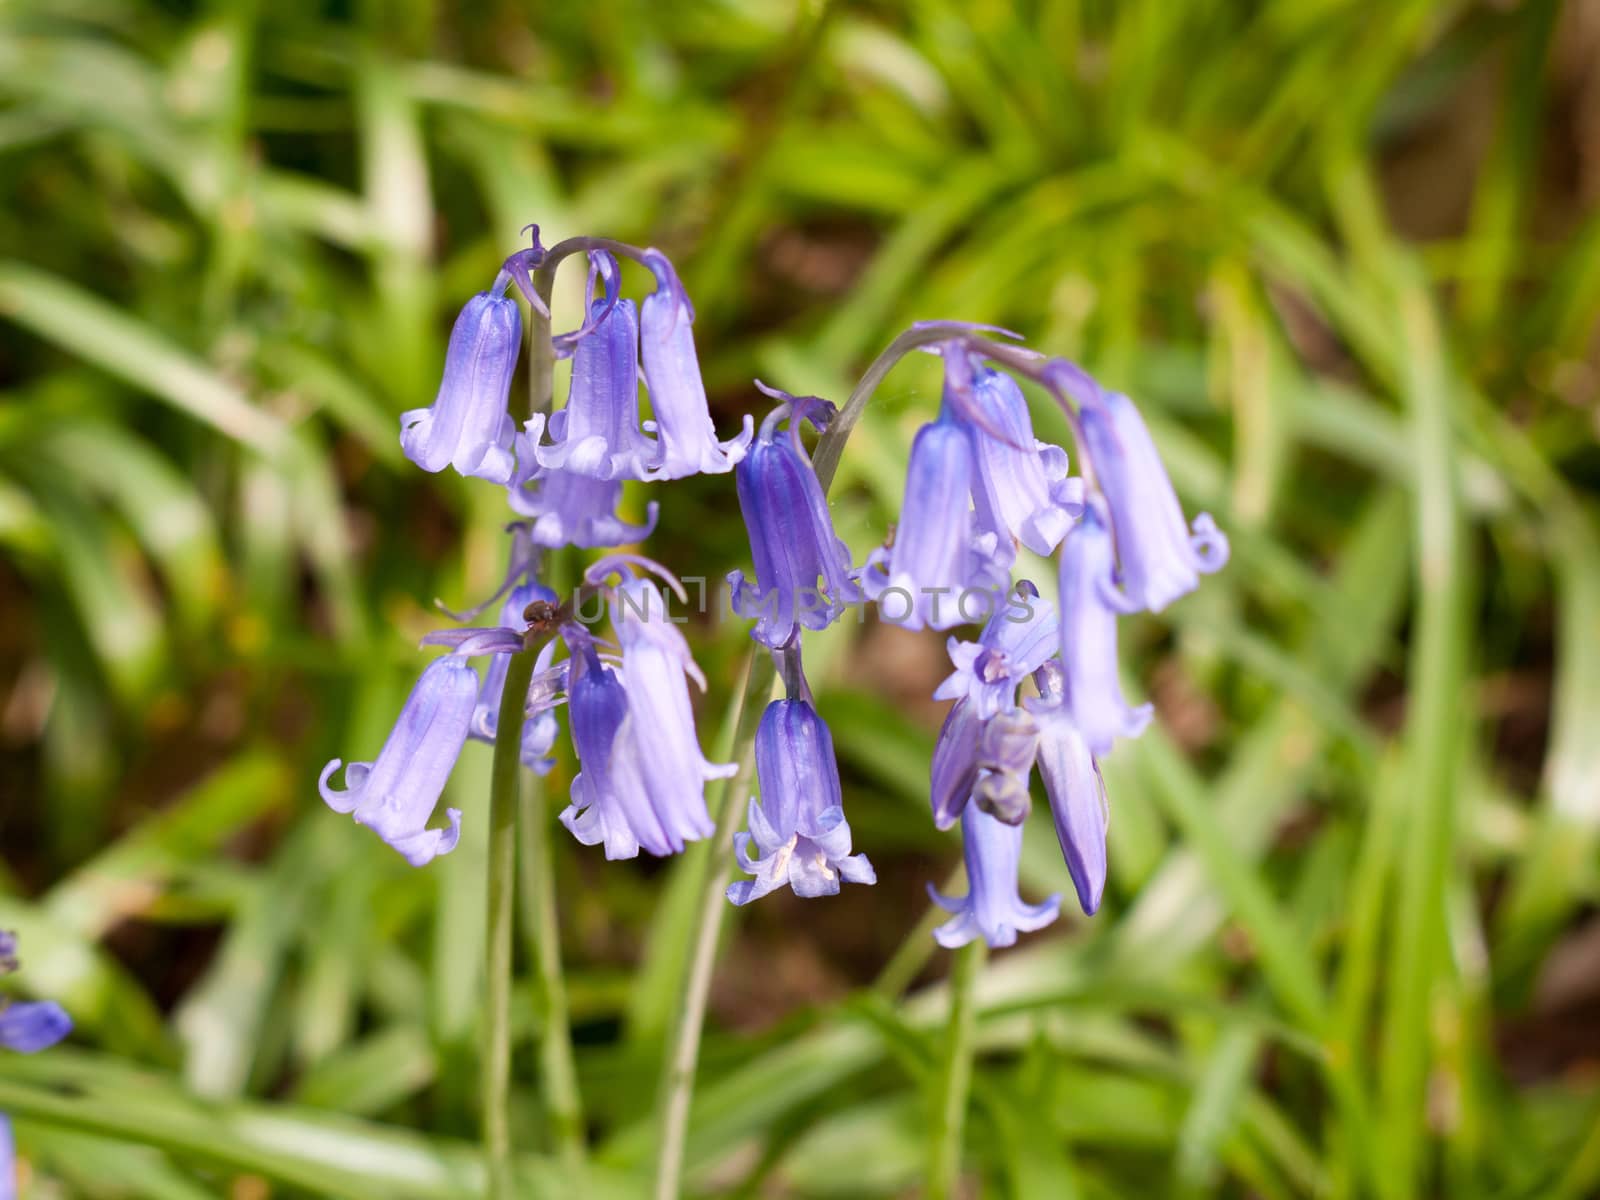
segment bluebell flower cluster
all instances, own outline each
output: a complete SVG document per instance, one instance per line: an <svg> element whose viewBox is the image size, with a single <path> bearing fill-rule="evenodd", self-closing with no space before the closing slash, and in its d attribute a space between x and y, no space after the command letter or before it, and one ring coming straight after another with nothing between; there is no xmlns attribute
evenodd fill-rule
<svg viewBox="0 0 1600 1200"><path fill-rule="evenodd" d="M0 1049L28 1054L35 1053L61 1042L72 1029L72 1020L60 1005L52 1001L12 1002L0 995ZM15 1150L9 1120L0 1112L0 1200L13 1196ZM0 930L0 975L8 974L18 969L16 937L12 932Z"/></svg>
<svg viewBox="0 0 1600 1200"><path fill-rule="evenodd" d="M663 574L682 596L681 585L647 560L612 554L590 569L579 597L607 596L616 645L598 640L540 579L541 555L562 546L608 549L643 541L657 524L658 504L650 500L641 523L621 515L624 482L676 479L699 472L730 472L744 459L754 435L753 418L728 442L716 439L694 345L692 306L670 262L658 252L580 238L546 253L534 226L532 245L508 257L489 289L467 301L452 332L434 405L402 414L401 446L409 460L431 473L448 467L503 487L511 513L509 563L502 585L477 609L452 615L465 622L498 604L496 624L437 630L422 641L448 650L424 668L376 760L346 765L341 789L332 784L342 760L330 760L318 782L327 806L370 828L415 867L451 851L460 839L461 812L447 807L441 826L433 815L466 740L495 741L511 657L543 641L534 664L519 747L522 764L541 774L551 769L563 704L580 768L563 822L582 843L603 845L608 858L675 853L712 832L703 784L734 769L705 760L697 739L687 682L705 685L660 591L637 567ZM522 344L521 311L513 287L549 328L536 274L581 251L590 265L584 316L578 329L549 337L547 357L572 359L567 403L554 414L534 413L519 429L511 413L511 388ZM646 267L656 287L639 305L621 295L620 252ZM640 419L641 373L654 419Z"/></svg>
<svg viewBox="0 0 1600 1200"><path fill-rule="evenodd" d="M953 671L933 695L955 701L936 742L930 777L931 812L938 828L961 824L969 890L964 898L934 897L955 916L934 934L947 947L980 937L999 947L1056 919L1058 904L1026 905L1017 893L1022 826L1031 809L1030 779L1038 769L1066 865L1084 913L1097 912L1106 884L1108 803L1098 761L1121 739L1137 737L1152 719L1151 705L1130 705L1122 691L1117 660L1117 616L1163 608L1227 562L1228 543L1207 514L1188 525L1147 428L1131 400L1104 390L1080 368L973 337L946 343L944 397L939 418L921 431L912 451L900 524L893 545L874 552L864 579L882 610L892 589L919 595L907 624L943 628L975 619L960 598L992 593L997 579L1008 585L1018 547L1057 556L1059 610L1023 579L993 608L976 641L949 640ZM1066 451L1034 440L1025 398L1016 380L997 363L1041 384L1066 408L1077 437L1081 472L1070 477Z"/></svg>
<svg viewBox="0 0 1600 1200"><path fill-rule="evenodd" d="M812 396L796 396L756 383L777 404L763 422L755 444L736 472L737 491L750 542L755 577L747 581L737 569L728 576L735 613L756 620L750 635L774 655L787 695L765 707L754 741L758 795L748 802L748 830L735 836L736 863L754 879L736 881L726 889L729 901L744 905L786 885L801 898L837 894L843 882L875 884L877 875L865 855L852 853L852 835L842 807L842 790L831 734L815 706L801 660L802 632L824 630L864 597L847 547L836 533L820 481L800 436L804 424L824 431L837 412L831 403Z"/></svg>
<svg viewBox="0 0 1600 1200"><path fill-rule="evenodd" d="M337 758L322 772L321 795L419 866L457 845L461 813L433 817L446 781L467 739L495 740L512 656L540 646L524 705L521 759L533 771L549 771L563 704L579 768L561 821L582 844L602 846L607 858L673 854L714 832L704 786L736 771L701 752L690 688L704 685L659 580L686 602L680 583L659 565L632 553L609 553L591 566L574 601L563 604L540 580L541 554L562 545L610 550L647 538L660 512L650 500L641 519L622 513L624 485L732 472L750 543L751 570L730 572L731 604L782 675L784 695L765 706L754 739L756 786L733 856L744 874L726 893L742 906L785 886L802 898L838 893L843 883L874 883L873 866L853 848L831 733L805 679L801 644L854 606L874 602L880 619L916 630L980 626L976 638L948 640L952 670L933 695L952 704L931 759L930 804L937 828L962 828L968 893L933 898L953 915L934 935L946 947L980 938L999 947L1058 918L1059 898L1028 905L1018 894L1018 867L1035 772L1041 782L1081 909L1094 914L1106 888L1108 805L1098 760L1148 726L1153 710L1124 696L1117 659L1118 617L1162 610L1227 561L1228 541L1205 513L1188 523L1138 408L1080 370L956 323L916 328L908 341L940 356L943 377L938 413L914 435L894 534L858 567L837 532L804 436L807 426L825 436L839 416L830 402L756 385L776 403L757 431L748 415L734 438L720 440L711 418L693 338L694 309L671 263L657 251L580 238L546 252L534 243L508 258L488 290L470 299L455 324L435 404L403 414L401 447L425 471L454 470L504 487L511 514L509 563L501 588L462 621L498 605L495 625L438 630L423 640L448 650L423 671L377 759L347 766L342 790L332 787ZM565 407L515 424L509 398L523 336L517 290L549 329L544 301L556 261L582 252L590 268L581 324L542 346L539 360L572 359ZM1024 383L1043 388L1063 408L1077 455L1036 437ZM1016 570L1022 553L1056 557L1056 603ZM637 303L623 294L620 254L647 269L654 288ZM599 597L610 614L610 638L599 637L580 616L583 599Z"/></svg>
<svg viewBox="0 0 1600 1200"><path fill-rule="evenodd" d="M917 433L912 445L903 499L892 545L873 551L861 578L869 597L877 602L881 618L914 629L946 629L983 620L1005 593L1019 542L1038 554L1049 554L1061 542L1081 508L1081 483L1068 479L1066 453L1035 438L1025 397L1013 379L985 365L962 340L941 347L945 369L940 415Z"/></svg>

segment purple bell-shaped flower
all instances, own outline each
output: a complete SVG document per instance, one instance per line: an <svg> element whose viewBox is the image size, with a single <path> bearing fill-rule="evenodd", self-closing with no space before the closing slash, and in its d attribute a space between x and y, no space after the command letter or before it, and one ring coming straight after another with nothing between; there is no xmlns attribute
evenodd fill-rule
<svg viewBox="0 0 1600 1200"><path fill-rule="evenodd" d="M790 641L799 629L821 630L831 624L849 605L866 599L852 574L849 549L835 533L825 496L800 439L799 428L807 419L821 430L833 416L833 405L814 397L795 397L763 387L763 391L785 401L764 420L757 440L736 470L737 492L750 539L755 578L747 581L737 569L728 576L735 613L757 621L751 636L774 650ZM786 417L789 427L780 434L775 426Z"/></svg>
<svg viewBox="0 0 1600 1200"><path fill-rule="evenodd" d="M1059 562L1059 609L1066 709L1094 755L1108 754L1116 737L1136 737L1149 724L1153 710L1149 704L1132 707L1124 699L1118 674L1117 647L1117 612L1108 599L1113 594L1111 538L1098 512L1091 506L1062 544Z"/></svg>
<svg viewBox="0 0 1600 1200"><path fill-rule="evenodd" d="M467 737L479 692L478 673L461 658L450 654L434 660L422 673L375 762L351 762L345 772L345 791L334 790L327 782L342 763L337 757L327 764L317 782L323 799L335 812L352 813L359 824L367 825L416 867L454 849L459 839L460 810L447 808L448 829L431 829L426 826Z"/></svg>
<svg viewBox="0 0 1600 1200"><path fill-rule="evenodd" d="M928 892L936 904L953 914L953 919L934 929L934 936L940 945L953 950L981 936L991 948L1014 945L1019 932L1032 932L1054 921L1059 914L1059 896L1053 895L1039 905L1027 905L1018 895L1018 876L1023 834L1022 827L1003 823L971 803L962 812L963 851L969 888L967 896L955 898L945 897L929 884Z"/></svg>
<svg viewBox="0 0 1600 1200"><path fill-rule="evenodd" d="M640 347L644 374L652 405L657 443L656 455L649 466L650 478L672 479L700 473L725 473L742 460L754 434L753 417L745 416L742 433L725 443L717 441L693 340L693 309L674 269L664 255L654 250L645 252L644 261L657 279L657 289L643 301L640 316Z"/></svg>
<svg viewBox="0 0 1600 1200"><path fill-rule="evenodd" d="M746 904L786 884L796 895L808 898L839 893L841 882L873 884L877 877L865 855L851 853L851 833L842 808L842 793L832 740L826 724L806 699L794 698L771 702L764 712L756 734L755 751L760 799L751 798L748 809L749 831L734 835L738 867L756 878L734 882L727 889L728 899L736 905Z"/></svg>
<svg viewBox="0 0 1600 1200"><path fill-rule="evenodd" d="M1197 586L1199 573L1212 573L1225 565L1230 551L1227 539L1207 513L1196 518L1192 530L1187 524L1167 473L1142 417L1128 397L1093 387L1080 405L1080 424L1090 461L1107 501L1116 538L1120 589L1108 583L1105 589L1107 602L1122 612L1159 611Z"/></svg>
<svg viewBox="0 0 1600 1200"><path fill-rule="evenodd" d="M452 464L461 475L479 477L503 485L510 481L514 469L513 449L516 427L507 410L509 390L520 346L521 332L519 310L515 300L487 291L471 298L460 313L450 336L443 375L436 400L430 408L409 410L401 415L401 444L406 457L424 470L435 473Z"/></svg>

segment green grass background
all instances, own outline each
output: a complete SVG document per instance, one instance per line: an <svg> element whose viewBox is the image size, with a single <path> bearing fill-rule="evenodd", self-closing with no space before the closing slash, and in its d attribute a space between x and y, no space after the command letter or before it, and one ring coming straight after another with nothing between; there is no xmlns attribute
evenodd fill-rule
<svg viewBox="0 0 1600 1200"><path fill-rule="evenodd" d="M1157 725L1109 758L1112 879L1099 917L1064 919L984 967L964 1163L971 1196L1584 1197L1600 1193L1600 945L1594 922L1600 818L1600 531L1595 524L1600 376L1600 6L1548 0L884 0L880 3L294 4L9 0L0 23L0 922L22 935L22 988L63 1001L79 1026L69 1046L0 1060L0 1109L15 1117L32 1197L459 1197L479 1191L474 1109L488 751L469 746L447 794L466 814L463 847L420 873L316 799L323 761L373 755L417 669L433 596L462 604L498 579L505 509L487 484L419 473L399 456L396 414L431 401L451 316L537 220L547 241L584 232L660 245L683 271L720 428L762 407L750 378L841 399L865 362L911 319L997 321L1140 399L1189 511L1209 508L1233 537L1234 561L1166 615L1124 623L1129 688L1158 704ZM839 746L851 824L883 883L810 905L776 896L728 921L688 1147L690 1191L721 1196L911 1196L920 1185L946 1006L921 883L944 880L960 855L925 812L941 640L846 623L816 643L809 666ZM651 1109L702 857L611 865L562 836L554 847L565 962L596 1169L584 1193L634 1195L652 1160ZM910 435L936 402L937 379L919 362L897 371L851 442L836 489L839 529L861 556L894 518ZM666 486L653 553L682 572L717 578L748 556L728 476ZM519 964L516 1126L528 1195L578 1195L550 1155L534 1067L539 998L527 954ZM744 630L733 621L697 628L709 747L737 690ZM1034 821L1023 864L1027 893L1070 890L1050 829ZM558 292L558 323L576 323L576 273Z"/></svg>

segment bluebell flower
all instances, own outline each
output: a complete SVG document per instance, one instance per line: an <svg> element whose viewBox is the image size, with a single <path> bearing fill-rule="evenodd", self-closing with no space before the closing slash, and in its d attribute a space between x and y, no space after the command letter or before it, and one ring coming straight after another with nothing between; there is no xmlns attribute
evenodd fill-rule
<svg viewBox="0 0 1600 1200"><path fill-rule="evenodd" d="M1017 382L1008 375L990 368L979 368L974 371L972 393L983 424L970 426L974 455L973 498L982 528L1005 532L1038 554L1049 555L1065 536L1078 510L1059 486L1066 472L1066 456L1059 448L1035 440L1028 404Z"/></svg>
<svg viewBox="0 0 1600 1200"><path fill-rule="evenodd" d="M353 814L357 823L368 826L415 867L455 848L459 838L460 810L447 808L448 829L426 827L467 737L479 692L478 673L460 657L447 655L431 662L419 678L375 762L351 762L345 772L346 789L338 792L329 786L329 779L342 763L337 757L329 762L318 779L322 799L336 812Z"/></svg>
<svg viewBox="0 0 1600 1200"><path fill-rule="evenodd" d="M18 1052L31 1054L56 1044L68 1034L72 1027L71 1019L59 1005L50 1001L37 1002L13 1002L0 1009L0 1047Z"/></svg>
<svg viewBox="0 0 1600 1200"><path fill-rule="evenodd" d="M471 298L460 313L450 336L444 372L436 399L430 408L409 410L401 415L401 445L407 457L424 470L435 473L452 464L459 473L505 484L512 478L515 425L507 410L509 390L520 346L520 315L516 301L487 291Z"/></svg>
<svg viewBox="0 0 1600 1200"><path fill-rule="evenodd" d="M784 699L768 704L758 727L754 746L760 799L751 798L748 808L749 831L734 835L738 867L756 878L731 883L726 897L735 905L747 904L786 884L799 896L808 898L839 893L841 882L875 884L875 872L864 854L852 854L851 833L843 812L841 787L832 739L826 724L805 699Z"/></svg>
<svg viewBox="0 0 1600 1200"><path fill-rule="evenodd" d="M1038 724L1037 763L1049 801L1060 846L1084 913L1094 915L1101 902L1107 874L1107 834L1109 814L1103 778L1086 742L1057 697L1045 697L1028 704Z"/></svg>
<svg viewBox="0 0 1600 1200"><path fill-rule="evenodd" d="M747 582L738 569L728 574L734 612L757 621L751 636L771 649L785 645L801 627L813 630L827 628L850 604L863 602L864 594L853 576L849 549L835 532L825 495L800 438L800 426L808 420L820 431L833 416L834 406L815 397L792 397L757 384L762 390L784 402L767 417L752 448L736 470L737 494L750 539L755 578ZM780 434L775 426L787 417L789 427Z"/></svg>
<svg viewBox="0 0 1600 1200"><path fill-rule="evenodd" d="M551 549L570 544L585 548L613 547L643 540L654 530L660 508L654 500L647 504L644 524L628 523L615 513L622 498L622 479L603 479L552 468L538 468L533 447L537 439L536 417L518 437L517 472L508 491L508 502L515 513L533 519L528 533L534 545Z"/></svg>
<svg viewBox="0 0 1600 1200"><path fill-rule="evenodd" d="M590 304L592 328L576 342L567 405L548 419L552 444L539 445L544 418L537 413L528 424L528 443L540 467L603 480L642 478L659 447L641 432L638 405L638 325L633 302L597 296Z"/></svg>
<svg viewBox="0 0 1600 1200"><path fill-rule="evenodd" d="M1039 737L1038 725L1028 711L1012 708L983 722L976 752L977 777L971 799L986 812L1007 824L1020 825L1031 809L1031 800L1028 782L1034 763Z"/></svg>
<svg viewBox="0 0 1600 1200"><path fill-rule="evenodd" d="M634 771L661 823L674 854L682 849L684 842L711 835L714 829L704 802L704 782L733 775L737 765L711 763L700 751L688 687L690 678L703 690L706 683L676 623L670 620L661 592L648 579L627 579L614 588L611 605L612 622L622 648L632 750L632 756L614 756L613 769Z"/></svg>
<svg viewBox="0 0 1600 1200"><path fill-rule="evenodd" d="M948 829L956 822L970 798L978 777L977 755L982 726L971 700L959 699L947 715L936 741L932 757L930 794L934 823L939 830Z"/></svg>
<svg viewBox="0 0 1600 1200"><path fill-rule="evenodd" d="M1108 754L1116 737L1136 737L1149 724L1153 710L1149 704L1131 708L1123 696L1118 672L1117 649L1117 612L1110 599L1113 593L1113 556L1110 536L1098 512L1091 506L1062 544L1059 561L1059 596L1066 709L1094 755Z"/></svg>
<svg viewBox="0 0 1600 1200"><path fill-rule="evenodd" d="M513 650L491 654L469 726L469 738L493 745L496 737L501 700ZM558 723L553 712L542 708L523 724L520 737L520 759L523 765L541 774L547 773L555 763L549 756L558 734ZM512 588L503 604L499 623L502 628L516 629L526 624L523 613L534 601L543 601L553 606L558 603L556 594L548 587L530 582ZM535 662L535 673L540 674L550 668L557 643L552 639L543 646Z"/></svg>
<svg viewBox="0 0 1600 1200"><path fill-rule="evenodd" d="M1004 591L1012 555L993 531L980 531L969 505L973 474L971 446L966 426L954 418L946 406L938 419L919 430L911 448L904 494L892 546L872 551L862 575L863 590L877 603L881 619L911 629L946 629L981 619L994 609L995 597Z"/></svg>
<svg viewBox="0 0 1600 1200"><path fill-rule="evenodd" d="M73 1022L61 1006L52 1001L14 1002L0 996L0 1048L27 1054L35 1053L59 1042L71 1031ZM17 969L15 934L0 930L0 974L7 974ZM9 1161L0 1155L0 1196L9 1178ZM7 1129L0 1132L8 1138L10 1133Z"/></svg>
<svg viewBox="0 0 1600 1200"><path fill-rule="evenodd" d="M909 457L904 495L892 545L872 551L863 570L862 582L868 597L877 602L880 619L912 629L946 629L986 618L1006 591L1015 550L997 529L985 528L970 505L976 475L971 425L985 421L973 396L973 366L965 349L944 347L945 381L939 417L916 433Z"/></svg>
<svg viewBox="0 0 1600 1200"><path fill-rule="evenodd" d="M618 736L628 717L628 702L620 675L603 662L590 635L580 626L568 624L560 631L571 655L567 678L568 710L572 741L581 767L570 788L571 803L559 817L576 838L585 845L603 844L606 859L635 858L642 844L654 854L670 853L670 842L642 789L622 788L610 769Z"/></svg>
<svg viewBox="0 0 1600 1200"><path fill-rule="evenodd" d="M686 842L709 836L714 830L704 799L704 782L733 774L736 764L714 764L705 759L699 748L687 683L692 676L703 688L704 682L676 625L669 620L661 594L647 579L626 579L612 591L612 621L624 651L620 675L604 665L586 632L573 625L563 626L562 635L572 653L568 684L569 713L584 782L574 781L572 803L560 818L585 845L604 841L608 858L631 857L641 848L657 856L681 852Z"/></svg>
<svg viewBox="0 0 1600 1200"><path fill-rule="evenodd" d="M1053 895L1039 905L1027 905L1018 895L1018 878L1023 832L1020 826L1005 824L970 803L962 812L963 853L968 879L968 895L957 898L944 897L930 883L928 890L934 902L955 916L933 931L938 944L954 950L980 936L993 948L1014 945L1019 932L1032 932L1054 921L1059 913L1059 895Z"/></svg>
<svg viewBox="0 0 1600 1200"><path fill-rule="evenodd" d="M1104 588L1108 603L1122 612L1157 611L1198 586L1198 574L1215 572L1227 562L1229 543L1208 514L1201 514L1189 528L1164 466L1139 411L1127 397L1095 387L1089 388L1080 405L1079 419L1089 460L1108 503L1116 540L1120 590L1110 582Z"/></svg>
<svg viewBox="0 0 1600 1200"><path fill-rule="evenodd" d="M1033 583L1023 580L1002 605L998 603L976 642L964 642L952 636L946 646L955 670L934 691L934 699L969 699L978 718L988 719L1004 709L1015 706L1018 685L1061 649L1059 623L1054 605L1041 597Z"/></svg>
<svg viewBox="0 0 1600 1200"><path fill-rule="evenodd" d="M723 473L732 469L744 456L754 433L753 418L746 414L741 434L726 442L718 443L692 337L693 310L674 270L665 256L651 249L643 258L657 280L657 289L643 301L640 316L640 340L643 371L650 395L658 444L649 472L651 478L673 479L699 473Z"/></svg>

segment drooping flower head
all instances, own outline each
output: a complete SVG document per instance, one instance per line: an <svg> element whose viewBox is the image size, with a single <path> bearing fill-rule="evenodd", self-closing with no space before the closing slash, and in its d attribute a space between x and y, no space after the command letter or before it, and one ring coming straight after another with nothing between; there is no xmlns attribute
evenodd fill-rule
<svg viewBox="0 0 1600 1200"><path fill-rule="evenodd" d="M910 451L904 495L892 546L873 551L861 577L867 596L877 602L881 618L909 629L943 629L985 618L995 607L995 597L1004 593L1015 551L993 529L982 529L970 506L975 472L972 441L966 418L976 413L972 393L972 363L964 348L946 347L944 393L939 417L918 431Z"/></svg>
<svg viewBox="0 0 1600 1200"><path fill-rule="evenodd" d="M598 478L555 468L539 468L536 457L537 417L517 437L517 471L508 490L509 505L516 514L533 519L528 533L532 544L551 549L569 545L585 548L608 548L644 540L655 529L660 505L652 500L646 505L646 519L642 525L628 523L615 513L622 498L622 480Z"/></svg>
<svg viewBox="0 0 1600 1200"><path fill-rule="evenodd" d="M799 896L809 898L839 893L842 882L875 884L875 872L864 854L851 854L852 838L842 807L842 794L831 734L807 698L792 698L771 702L764 712L756 734L755 753L760 798L750 800L748 810L749 831L734 835L738 866L755 879L733 882L727 889L728 899L736 905L747 904L786 884Z"/></svg>
<svg viewBox="0 0 1600 1200"><path fill-rule="evenodd" d="M1197 586L1199 574L1217 571L1226 563L1229 551L1227 539L1207 513L1197 517L1190 531L1163 463L1139 411L1126 396L1093 386L1083 388L1079 420L1090 459L1110 510L1115 537L1121 588L1107 587L1106 601L1121 612L1158 611Z"/></svg>
<svg viewBox="0 0 1600 1200"><path fill-rule="evenodd" d="M983 723L976 752L977 777L973 786L972 801L987 813L1008 824L1020 825L1032 809L1028 781L1034 764L1040 729L1033 718L1026 710L1012 708L997 714Z"/></svg>
<svg viewBox="0 0 1600 1200"><path fill-rule="evenodd" d="M628 716L627 697L619 674L603 662L589 633L580 626L571 623L560 630L571 657L567 678L568 710L572 741L581 768L571 785L571 803L559 818L579 841L586 845L603 844L607 860L636 857L642 843L655 854L670 853L670 843L645 795L637 789L620 789L610 767L619 732Z"/></svg>
<svg viewBox="0 0 1600 1200"><path fill-rule="evenodd" d="M447 808L448 829L426 827L468 735L479 691L478 673L461 658L448 654L431 662L419 678L375 762L351 762L345 770L345 791L331 788L329 779L342 763L337 757L329 762L317 781L323 800L337 813L352 813L357 823L368 826L416 867L454 849L459 839L460 810Z"/></svg>
<svg viewBox="0 0 1600 1200"><path fill-rule="evenodd" d="M409 410L401 415L401 445L408 459L426 471L437 472L452 464L461 475L483 478L498 484L508 484L514 470L513 445L516 429L506 407L521 340L520 312L515 301L501 294L507 281L504 272L493 290L473 296L461 311L450 335L444 371L435 403L429 408Z"/></svg>
<svg viewBox="0 0 1600 1200"><path fill-rule="evenodd" d="M754 432L752 416L746 415L740 435L719 444L712 421L693 339L693 308L670 262L659 251L649 250L641 258L657 279L657 289L643 301L640 316L640 346L644 374L651 401L658 444L649 472L650 478L673 479L699 473L725 473L743 458Z"/></svg>
<svg viewBox="0 0 1600 1200"><path fill-rule="evenodd" d="M997 605L976 642L965 642L951 636L946 647L955 669L934 692L934 699L969 699L978 718L988 719L1004 709L1015 706L1018 686L1060 648L1059 624L1054 606L1041 597L1031 581L1020 580L1004 604Z"/></svg>
<svg viewBox="0 0 1600 1200"><path fill-rule="evenodd" d="M1019 932L1032 932L1054 921L1059 913L1059 895L1053 895L1039 905L1027 905L1018 895L1018 876L1023 834L1022 827L1003 823L971 803L963 809L961 819L964 858L968 879L968 894L957 898L944 897L930 883L928 890L932 900L954 916L933 931L938 944L953 950L981 936L991 948L1013 945Z"/></svg>
<svg viewBox="0 0 1600 1200"><path fill-rule="evenodd" d="M1108 754L1116 737L1136 737L1149 724L1153 710L1149 704L1131 708L1125 700L1118 675L1116 609L1111 602L1114 591L1111 537L1096 507L1091 505L1063 542L1059 562L1061 633L1061 657L1064 668L1064 705L1094 755Z"/></svg>
<svg viewBox="0 0 1600 1200"><path fill-rule="evenodd" d="M52 1001L12 1002L0 995L0 1048L31 1055L60 1041L72 1030L72 1021L60 1005ZM18 968L15 934L0 929L0 974L9 974ZM9 1170L9 1160L0 1158L0 1170ZM0 1195L9 1176L0 1175Z"/></svg>
<svg viewBox="0 0 1600 1200"><path fill-rule="evenodd" d="M638 403L639 328L633 301L618 298L619 274L615 258L601 251L590 257L605 285L605 292L590 299L585 327L568 336L574 348L571 381L567 405L548 419L552 444L539 445L545 417L537 413L528 424L528 444L539 467L599 480L642 479L659 447L641 432Z"/></svg>
<svg viewBox="0 0 1600 1200"><path fill-rule="evenodd" d="M758 438L736 470L737 492L750 539L755 578L747 581L737 569L728 575L734 612L757 621L751 636L773 650L791 641L799 629L820 630L831 624L849 605L866 599L852 572L849 549L836 534L822 488L800 438L800 428L807 420L822 431L834 414L834 405L815 397L794 397L756 382L759 388L783 402L763 421ZM776 426L785 419L789 427L780 433Z"/></svg>
<svg viewBox="0 0 1600 1200"><path fill-rule="evenodd" d="M703 687L703 679L655 584L622 568L623 580L611 589L611 620L623 650L620 673L604 665L585 630L565 625L561 633L573 655L569 675L569 706L575 745L587 782L573 785L573 803L561 819L587 845L604 840L608 857L631 857L640 847L657 856L681 852L687 842L708 836L715 830L704 801L704 782L733 774L736 765L710 763L700 751L687 684L690 677ZM630 556L613 556L592 566L585 578L594 584Z"/></svg>
<svg viewBox="0 0 1600 1200"><path fill-rule="evenodd" d="M1064 487L1067 461L1061 449L1035 440L1029 407L1019 385L1010 375L984 366L973 371L971 391L980 420L968 425L973 444L974 472L973 497L981 528L1002 533L1044 556L1052 552L1066 534L1080 506L1072 502L1071 489Z"/></svg>
<svg viewBox="0 0 1600 1200"><path fill-rule="evenodd" d="M1040 672L1040 697L1027 705L1038 724L1037 763L1049 801L1060 846L1083 911L1090 916L1098 910L1103 895L1107 872L1106 840L1109 816L1104 781L1094 757L1061 701L1061 674L1059 664L1052 661Z"/></svg>

